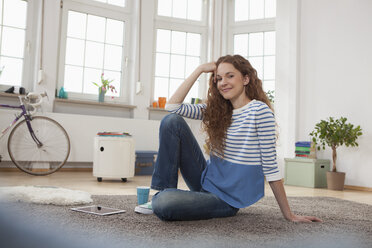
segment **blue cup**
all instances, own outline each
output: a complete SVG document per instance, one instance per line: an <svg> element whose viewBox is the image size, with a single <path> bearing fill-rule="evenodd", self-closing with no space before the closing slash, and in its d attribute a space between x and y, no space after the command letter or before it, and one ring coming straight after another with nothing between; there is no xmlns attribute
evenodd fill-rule
<svg viewBox="0 0 372 248"><path fill-rule="evenodd" d="M138 187L137 188L137 199L138 205L141 205L147 203L149 198L150 187L144 186L140 186Z"/></svg>

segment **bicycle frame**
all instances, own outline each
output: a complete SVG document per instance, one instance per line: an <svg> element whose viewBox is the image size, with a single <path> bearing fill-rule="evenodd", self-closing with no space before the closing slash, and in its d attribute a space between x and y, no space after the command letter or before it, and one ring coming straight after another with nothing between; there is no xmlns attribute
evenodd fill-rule
<svg viewBox="0 0 372 248"><path fill-rule="evenodd" d="M22 112L18 114L14 120L8 127L1 131L0 138L1 139L10 129L10 128L14 126L22 116L24 117L27 123L27 126L31 136L33 140L34 140L38 147L40 147L43 145L42 144L38 138L36 136L31 126L31 123L32 117L28 114L24 104L23 103L21 95L19 98L21 103L22 104L18 106L10 105L0 104L0 108L5 108L20 109L23 111Z"/></svg>

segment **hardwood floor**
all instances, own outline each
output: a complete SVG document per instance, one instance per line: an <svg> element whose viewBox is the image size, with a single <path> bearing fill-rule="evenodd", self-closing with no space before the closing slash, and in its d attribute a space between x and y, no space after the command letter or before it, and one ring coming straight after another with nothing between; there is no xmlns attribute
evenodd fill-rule
<svg viewBox="0 0 372 248"><path fill-rule="evenodd" d="M136 186L150 186L151 180L151 176L136 176L132 178L128 178L128 181L124 183L119 179L105 179L104 177L102 182L98 182L93 176L91 171L60 171L48 176L33 176L22 172L14 171L0 171L0 187L7 186L33 185L54 186L85 191L97 195L101 194L108 195L136 195ZM324 189L298 187L285 185L286 192L288 196L322 196L333 197L372 205L372 192L345 189L344 191L335 191ZM177 186L181 189L187 189L187 186L180 175L179 185ZM273 195L269 185L266 185L265 190L265 194L271 196ZM151 190L150 194L155 195L156 191Z"/></svg>

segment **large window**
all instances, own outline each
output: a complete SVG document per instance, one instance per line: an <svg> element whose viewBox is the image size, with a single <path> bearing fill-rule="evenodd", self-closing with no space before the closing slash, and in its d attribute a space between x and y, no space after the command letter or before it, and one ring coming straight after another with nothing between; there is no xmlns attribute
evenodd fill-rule
<svg viewBox="0 0 372 248"><path fill-rule="evenodd" d="M156 100L160 97L165 97L169 99L184 80L198 65L206 60L206 12L205 1L199 0L158 0L156 20L156 45L154 57L154 92L153 99ZM190 102L192 98L201 98L205 91L204 85L200 84L200 80L204 81L204 77L196 82L186 97L185 101Z"/></svg>
<svg viewBox="0 0 372 248"><path fill-rule="evenodd" d="M127 75L128 34L129 22L128 14L123 7L116 11L109 8L110 4L102 4L102 6L96 6L65 1L63 15L62 44L59 77L59 87L64 87L65 91L69 92L69 96L73 98L88 98L96 99L98 92L98 88L92 82L100 84L100 79L102 72L105 79L113 80L112 84L116 87L117 92L107 92L107 96L113 96L123 102L127 101L128 96L124 88L128 88ZM115 2L117 6L121 2L125 5L125 1L100 1L106 3Z"/></svg>
<svg viewBox="0 0 372 248"><path fill-rule="evenodd" d="M27 13L28 5L26 1L18 0L0 0L0 69L2 72L0 76L0 84L8 86L24 86L23 82L25 63L25 58L30 50L25 51L26 46L27 26Z"/></svg>
<svg viewBox="0 0 372 248"><path fill-rule="evenodd" d="M240 54L249 60L253 67L257 70L258 76L263 82L263 87L266 92L270 91L274 96L275 90L275 24L276 0L235 0L231 13L230 22L232 28L230 32L230 43L229 50L236 54Z"/></svg>

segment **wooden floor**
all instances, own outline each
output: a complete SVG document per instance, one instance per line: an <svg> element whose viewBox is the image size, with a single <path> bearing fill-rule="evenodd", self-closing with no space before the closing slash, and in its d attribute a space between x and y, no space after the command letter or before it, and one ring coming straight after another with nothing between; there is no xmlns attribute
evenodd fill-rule
<svg viewBox="0 0 372 248"><path fill-rule="evenodd" d="M102 182L98 182L91 172L69 171L60 171L48 176L33 176L22 172L14 171L9 172L5 171L0 171L0 186L12 186L35 185L64 187L65 188L85 191L97 195L136 195L136 186L150 186L151 180L151 176L136 176L132 178L128 178L128 181L124 183L119 179L105 179L104 177ZM299 187L289 186L285 185L287 196L322 196L333 197L372 205L372 192L352 190L336 191L324 189L319 189ZM180 176L178 188L182 189L186 189L188 188ZM271 196L273 195L268 184L265 188L265 194ZM150 194L156 193L156 191L151 190Z"/></svg>

